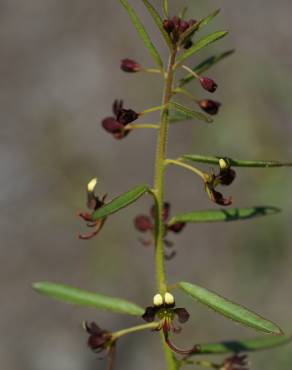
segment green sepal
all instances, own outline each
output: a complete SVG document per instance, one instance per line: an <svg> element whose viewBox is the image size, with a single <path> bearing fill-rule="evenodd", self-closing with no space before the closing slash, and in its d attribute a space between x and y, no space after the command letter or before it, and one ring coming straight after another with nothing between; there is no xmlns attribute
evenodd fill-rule
<svg viewBox="0 0 292 370"><path fill-rule="evenodd" d="M90 292L66 285L53 283L49 282L38 282L33 285L33 289L39 293L47 296L51 298L75 305L98 309L99 310L109 311L117 313L127 314L136 316L140 316L144 313L144 309L133 303L126 300L114 297L110 297L95 293Z"/></svg>
<svg viewBox="0 0 292 370"><path fill-rule="evenodd" d="M226 317L243 325L254 329L260 331L273 334L282 335L283 333L279 326L255 313L246 308L223 297L213 292L194 284L191 284L187 282L179 282L177 285L181 290L189 295L196 300L212 309L218 313Z"/></svg>

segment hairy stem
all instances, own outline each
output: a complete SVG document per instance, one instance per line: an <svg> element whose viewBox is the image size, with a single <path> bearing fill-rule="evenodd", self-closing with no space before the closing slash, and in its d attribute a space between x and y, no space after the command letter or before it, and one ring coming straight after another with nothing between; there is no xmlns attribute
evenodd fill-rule
<svg viewBox="0 0 292 370"><path fill-rule="evenodd" d="M164 239L165 229L163 216L164 200L164 186L165 164L167 145L169 121L169 104L172 94L174 75L174 68L177 52L176 48L170 52L168 67L165 77L165 82L162 103L163 108L161 112L161 120L158 137L156 157L155 167L154 192L156 200L155 234L155 254L156 270L157 288L160 294L165 294L167 287L167 282L165 270L165 260ZM162 334L161 337L165 353L168 370L177 370L177 364L174 355L167 345Z"/></svg>

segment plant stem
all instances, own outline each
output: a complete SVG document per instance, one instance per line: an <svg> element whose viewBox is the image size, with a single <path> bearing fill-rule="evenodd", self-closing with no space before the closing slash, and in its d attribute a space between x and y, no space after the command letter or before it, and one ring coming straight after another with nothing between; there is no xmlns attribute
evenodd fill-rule
<svg viewBox="0 0 292 370"><path fill-rule="evenodd" d="M145 324L132 327L125 329L112 333L112 338L115 340L125 335L139 331L146 330L156 329L159 325L160 324L156 322L152 322L152 323Z"/></svg>
<svg viewBox="0 0 292 370"><path fill-rule="evenodd" d="M173 67L175 63L176 54L176 50L173 50L170 56L165 81L164 91L162 103L163 108L161 112L161 122L159 130L157 147L155 169L155 173L154 188L156 196L156 210L157 210L155 226L156 248L155 254L157 286L158 290L163 295L166 291L165 258L164 253L164 222L163 218L164 198L164 175L165 169L164 163L166 156L169 120L169 109L168 105L171 99L174 76L174 71Z"/></svg>
<svg viewBox="0 0 292 370"><path fill-rule="evenodd" d="M127 124L129 125L125 126L125 130L143 129L158 129L159 127L159 125L157 124L150 124L144 123L146 124L142 123L144 124Z"/></svg>
<svg viewBox="0 0 292 370"><path fill-rule="evenodd" d="M174 75L174 67L176 58L177 50L175 47L171 52L169 59L168 67L165 78L165 82L162 103L163 108L161 112L161 120L158 137L155 167L155 172L154 187L153 191L155 195L156 205L155 230L155 254L156 270L157 288L160 294L164 295L167 289L167 282L165 270L165 259L164 240L165 230L163 214L164 212L164 185L165 163L167 147L169 120L169 104L172 94ZM172 352L166 344L163 333L161 333L161 339L163 344L167 366L168 370L177 370L177 362Z"/></svg>
<svg viewBox="0 0 292 370"><path fill-rule="evenodd" d="M205 181L206 180L206 176L205 176L204 172L201 171L195 167L192 166L182 162L178 160L165 159L165 164L166 166L170 164L176 165L189 170L190 171L194 173L200 177Z"/></svg>

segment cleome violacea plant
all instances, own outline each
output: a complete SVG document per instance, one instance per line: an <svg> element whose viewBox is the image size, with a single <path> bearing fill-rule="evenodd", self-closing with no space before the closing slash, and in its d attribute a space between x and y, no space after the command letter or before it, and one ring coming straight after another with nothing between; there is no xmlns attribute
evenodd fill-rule
<svg viewBox="0 0 292 370"><path fill-rule="evenodd" d="M190 67L190 60L197 52L227 35L227 31L218 31L200 38L200 31L219 14L219 9L199 21L192 19L186 19L186 8L178 15L170 16L168 0L161 1L161 13L147 0L140 0L149 12L162 35L169 52L169 58L167 63L163 61L134 9L127 0L119 0L153 59L155 66L151 68L145 68L142 63L124 56L120 65L121 70L127 73L154 73L163 80L164 88L161 105L138 112L125 106L123 100L115 100L112 107L112 115L103 119L101 125L104 130L113 136L113 140L127 140L127 136L138 129L152 129L157 131L157 146L154 185L140 185L111 200L107 195L97 193L98 180L94 178L88 182L86 190L88 211L78 213L89 229L88 233L78 235L80 239L85 240L93 238L101 231L110 215L128 206L147 193L152 197L153 205L149 212L138 215L134 221L135 229L144 236L140 238L143 245L152 247L155 259L156 275L156 293L152 299L149 295L149 306L144 308L127 300L90 292L65 285L46 282L34 283L34 289L41 293L64 302L137 317L137 326L115 331L103 328L94 322L84 322L88 347L96 353L101 353L107 358L109 370L114 367L114 357L119 340L124 336L138 331L149 330L155 335L160 334L168 370L178 370L187 364L222 370L249 370L249 363L247 357L247 352L271 348L288 343L292 337L283 334L282 330L275 324L250 310L198 285L187 282L177 282L169 284L165 266L167 260L175 256L175 250L170 253L166 250L174 245L168 238L171 233L181 233L187 224L202 222L218 222L242 220L278 213L278 209L274 207L229 208L233 201L232 196L223 194L220 189L229 186L236 178L235 167L272 167L291 166L292 163L283 163L276 161L257 161L232 159L226 156L206 156L194 154L184 154L177 158L169 158L167 152L167 139L172 123L187 120L198 120L208 123L212 123L212 117L218 113L221 103L207 97L199 99L186 90L185 86L191 83L196 84L199 91L205 94L214 94L218 86L210 76L205 74L210 68L233 53L231 50L211 56L194 67ZM182 331L182 326L187 325L190 315L186 308L177 306L175 298L175 290L185 293L195 300L229 319L261 332L266 335L247 340L232 340L225 342L200 344L197 339L186 348L178 348L175 342L175 335ZM170 217L171 212L170 205L165 198L165 172L170 165L177 166L192 172L202 180L202 191L213 202L220 206L216 209L184 213ZM156 111L160 111L160 123L138 123L139 118ZM215 363L200 359L203 354L217 354L226 355L225 359ZM192 109L176 101L178 95L190 100ZM203 170L195 166L195 162L204 165L213 165L215 169ZM177 78L178 70L186 73L184 77Z"/></svg>

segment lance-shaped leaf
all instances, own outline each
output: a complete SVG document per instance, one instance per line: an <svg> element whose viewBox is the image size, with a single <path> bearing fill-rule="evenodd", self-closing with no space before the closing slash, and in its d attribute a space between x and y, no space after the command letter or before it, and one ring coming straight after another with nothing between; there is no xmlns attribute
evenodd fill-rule
<svg viewBox="0 0 292 370"><path fill-rule="evenodd" d="M220 156L207 156L192 154L186 154L181 157L183 158L192 161L196 162L212 164L216 164L219 165L219 161L221 158L225 159L228 163L230 165L234 167L254 167L258 168L279 167L292 166L292 162L283 162L271 160L259 160L255 161L251 160L245 160L233 159L228 157Z"/></svg>
<svg viewBox="0 0 292 370"><path fill-rule="evenodd" d="M193 117L179 111L170 110L169 115L169 119L170 123L175 123L188 120L193 119Z"/></svg>
<svg viewBox="0 0 292 370"><path fill-rule="evenodd" d="M222 60L231 55L236 51L234 50L229 50L222 53L215 55L212 56L206 59L192 69L195 73L199 75L203 73L218 63ZM186 77L180 80L179 85L181 87L193 80L195 78L193 74L188 74Z"/></svg>
<svg viewBox="0 0 292 370"><path fill-rule="evenodd" d="M207 24L211 21L219 14L220 10L221 9L218 9L216 10L189 28L181 35L181 41L183 42L196 31L197 31Z"/></svg>
<svg viewBox="0 0 292 370"><path fill-rule="evenodd" d="M225 31L218 31L216 32L211 34L201 39L193 46L185 51L178 59L176 65L180 65L181 64L188 58L203 48L212 43L224 37L229 32Z"/></svg>
<svg viewBox="0 0 292 370"><path fill-rule="evenodd" d="M179 214L175 216L169 221L169 226L178 222L196 223L215 222L225 222L246 220L264 216L273 215L282 211L278 208L270 206L255 206L257 207L223 209L219 209L205 210L187 213Z"/></svg>
<svg viewBox="0 0 292 370"><path fill-rule="evenodd" d="M123 194L118 197L117 197L110 202L99 208L94 212L93 213L91 217L93 221L104 218L105 217L118 211L123 208L124 208L134 202L142 196L149 190L148 186L144 185L140 185Z"/></svg>
<svg viewBox="0 0 292 370"><path fill-rule="evenodd" d="M213 292L199 286L185 282L181 282L177 284L180 289L189 295L196 300L228 318L241 324L248 327L261 331L268 333L279 334L283 334L282 330L278 326L272 322L262 317L246 308L227 299Z"/></svg>
<svg viewBox="0 0 292 370"><path fill-rule="evenodd" d="M269 349L284 345L290 343L292 340L292 336L285 335L281 336L266 336L253 339L245 340L240 340L224 341L217 343L208 343L199 345L200 350L198 354L223 354L232 353L247 352L251 352Z"/></svg>
<svg viewBox="0 0 292 370"><path fill-rule="evenodd" d="M195 111L188 108L181 104L175 102L171 102L170 105L170 107L174 110L175 110L184 115L184 119L197 119L204 122L209 123L213 122L213 120L211 118L204 114L200 112ZM174 116L170 116L170 120L171 118L173 123L174 122L173 117ZM178 122L178 121L179 120L175 121Z"/></svg>
<svg viewBox="0 0 292 370"><path fill-rule="evenodd" d="M173 47L172 42L168 34L164 28L163 25L163 21L159 14L156 10L148 0L142 0L145 6L146 6L154 21L158 27L165 41L170 49L174 48Z"/></svg>
<svg viewBox="0 0 292 370"><path fill-rule="evenodd" d="M136 316L140 316L144 313L144 309L133 303L126 300L113 297L110 297L95 293L90 292L73 287L61 284L57 284L48 282L39 282L34 284L33 285L33 289L42 294L47 296L70 304L92 308L119 313L127 314Z"/></svg>
<svg viewBox="0 0 292 370"><path fill-rule="evenodd" d="M127 0L119 0L128 13L132 22L141 38L148 49L153 59L158 65L158 66L162 68L163 67L163 63L159 54L157 50L151 40L148 34L136 13Z"/></svg>
<svg viewBox="0 0 292 370"><path fill-rule="evenodd" d="M165 17L168 18L169 14L169 4L168 0L163 0L163 12Z"/></svg>

